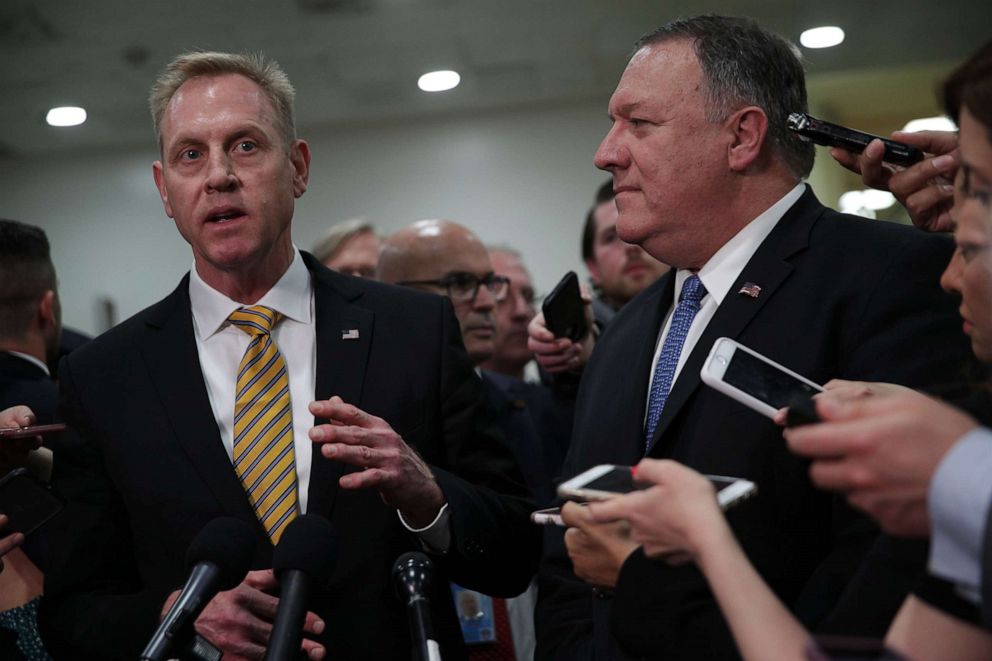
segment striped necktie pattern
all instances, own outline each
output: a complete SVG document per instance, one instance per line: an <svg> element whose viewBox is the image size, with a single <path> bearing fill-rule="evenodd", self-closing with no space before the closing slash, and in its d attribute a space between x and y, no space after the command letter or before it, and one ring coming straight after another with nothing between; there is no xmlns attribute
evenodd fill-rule
<svg viewBox="0 0 992 661"><path fill-rule="evenodd" d="M252 337L239 366L236 387L233 454L235 470L259 519L274 545L278 542L284 529L299 514L291 406L287 366L271 335L272 329L280 318L279 312L264 306L240 308L229 316L229 322Z"/></svg>

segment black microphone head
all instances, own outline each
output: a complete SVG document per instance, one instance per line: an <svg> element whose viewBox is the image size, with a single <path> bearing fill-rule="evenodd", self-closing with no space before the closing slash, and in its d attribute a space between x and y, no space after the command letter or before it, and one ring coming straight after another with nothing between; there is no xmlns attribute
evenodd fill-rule
<svg viewBox="0 0 992 661"><path fill-rule="evenodd" d="M224 591L236 587L245 577L250 568L256 549L256 537L251 527L242 520L231 517L221 517L213 520L204 526L191 543L186 554L187 572L196 565L205 562L211 563L220 569L218 591Z"/></svg>
<svg viewBox="0 0 992 661"><path fill-rule="evenodd" d="M283 572L289 570L298 570L307 575L319 587L324 587L329 583L335 568L337 559L338 542L335 528L326 518L311 514L297 517L286 527L273 554L273 569L277 577Z"/></svg>
<svg viewBox="0 0 992 661"><path fill-rule="evenodd" d="M393 576L396 582L397 589L401 598L408 598L420 594L431 587L433 572L433 564L429 557L421 552L412 551L402 554L395 562L393 568Z"/></svg>

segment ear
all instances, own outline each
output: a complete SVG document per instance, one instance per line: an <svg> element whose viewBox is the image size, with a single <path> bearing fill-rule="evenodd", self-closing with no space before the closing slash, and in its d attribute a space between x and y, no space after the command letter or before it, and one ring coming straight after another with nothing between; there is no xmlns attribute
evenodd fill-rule
<svg viewBox="0 0 992 661"><path fill-rule="evenodd" d="M39 299L37 311L39 326L43 328L57 326L58 322L57 305L57 293L53 290L46 290Z"/></svg>
<svg viewBox="0 0 992 661"><path fill-rule="evenodd" d="M597 263L593 260L587 258L584 262L590 275L591 279L594 284L598 286L600 283L600 270Z"/></svg>
<svg viewBox="0 0 992 661"><path fill-rule="evenodd" d="M168 194L164 178L163 166L161 161L155 161L153 164L153 176L155 184L158 190L166 213L169 218L174 218L173 211L168 198Z"/></svg>
<svg viewBox="0 0 992 661"><path fill-rule="evenodd" d="M294 170L293 179L293 185L295 197L298 198L304 194L307 188L310 161L311 157L308 145L306 141L298 139L293 144L290 149L290 160Z"/></svg>
<svg viewBox="0 0 992 661"><path fill-rule="evenodd" d="M725 127L732 133L733 137L728 150L728 163L732 171L741 172L745 170L760 157L767 133L768 125L767 116L761 108L754 106L748 106L733 113L725 123Z"/></svg>

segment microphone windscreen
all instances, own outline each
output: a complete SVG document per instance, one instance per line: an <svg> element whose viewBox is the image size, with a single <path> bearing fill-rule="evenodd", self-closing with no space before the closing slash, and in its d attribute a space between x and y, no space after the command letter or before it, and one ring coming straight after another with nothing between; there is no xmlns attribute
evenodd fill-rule
<svg viewBox="0 0 992 661"><path fill-rule="evenodd" d="M432 582L433 563L427 555L417 550L405 553L398 557L393 566L393 576L397 583L397 588L401 595L407 597L429 588Z"/></svg>
<svg viewBox="0 0 992 661"><path fill-rule="evenodd" d="M336 565L338 546L337 535L334 527L326 518L312 514L297 517L286 528L273 554L273 569L277 577L286 570L298 570L310 577L318 587L324 587L329 583Z"/></svg>
<svg viewBox="0 0 992 661"><path fill-rule="evenodd" d="M250 568L256 550L256 536L251 527L242 520L231 517L221 517L213 520L203 527L191 543L186 554L187 572L196 565L205 562L210 562L220 569L219 582L219 591L229 590L235 587L243 580Z"/></svg>

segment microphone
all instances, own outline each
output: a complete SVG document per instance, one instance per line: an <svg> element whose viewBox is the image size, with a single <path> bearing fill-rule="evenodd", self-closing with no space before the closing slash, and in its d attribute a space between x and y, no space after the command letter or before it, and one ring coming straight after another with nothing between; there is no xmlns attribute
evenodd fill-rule
<svg viewBox="0 0 992 661"><path fill-rule="evenodd" d="M316 515L304 515L296 518L287 526L274 552L273 559L273 570L280 583L280 596L278 608L265 657L265 661L288 661L300 658L300 649L309 596L312 588L323 588L329 583L336 564L338 547L336 529L327 519Z"/></svg>
<svg viewBox="0 0 992 661"><path fill-rule="evenodd" d="M208 602L219 592L234 588L243 580L249 569L255 552L256 541L254 532L244 521L230 517L221 517L211 521L199 532L190 545L186 555L186 566L189 570L189 577L180 594L169 610L140 656L141 661L163 661L176 656L181 647L191 639L194 633L193 624Z"/></svg>
<svg viewBox="0 0 992 661"><path fill-rule="evenodd" d="M414 645L414 658L420 661L441 661L439 644L432 638L433 633L430 612L430 601L425 591L430 589L433 578L433 566L429 557L422 552L406 552L397 559L393 567L393 575L400 599L405 601L407 605L411 635Z"/></svg>

